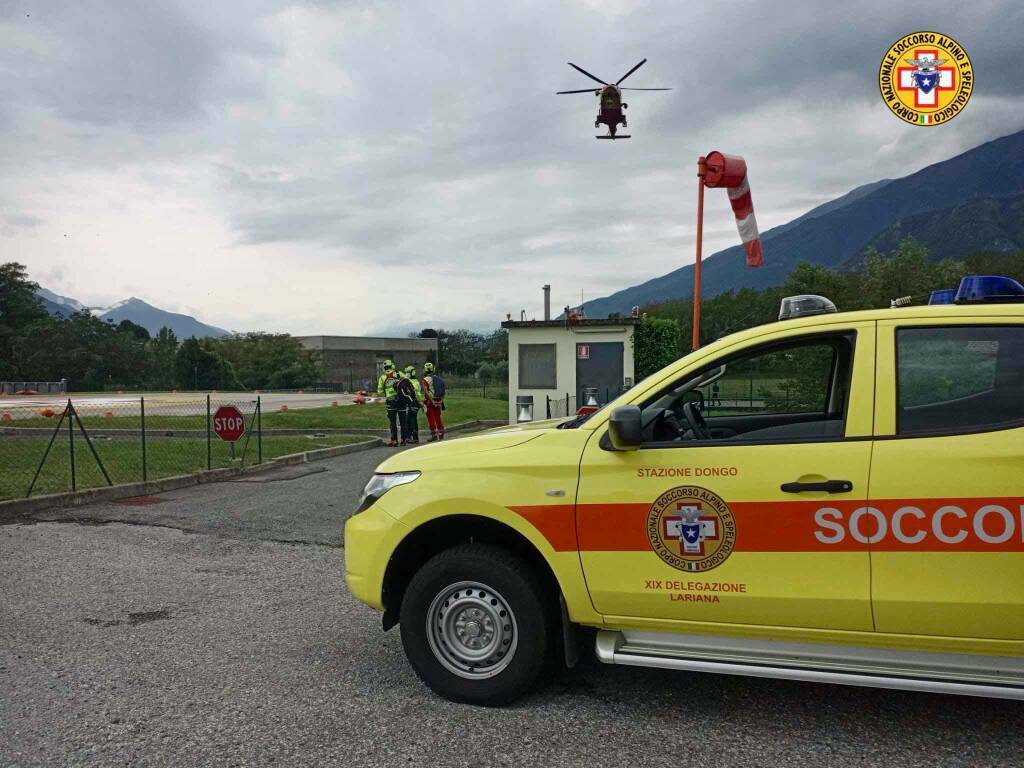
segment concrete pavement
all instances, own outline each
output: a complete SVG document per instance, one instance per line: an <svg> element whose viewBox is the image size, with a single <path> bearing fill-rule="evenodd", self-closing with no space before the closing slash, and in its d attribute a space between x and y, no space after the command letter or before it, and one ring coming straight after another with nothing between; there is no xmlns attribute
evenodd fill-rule
<svg viewBox="0 0 1024 768"><path fill-rule="evenodd" d="M342 524L371 470L390 451L378 449L323 462L326 471L249 483L224 483L169 492L142 506L110 504L49 513L50 522L0 526L0 761L0 765L139 766L221 765L644 766L1019 766L1024 749L1024 707L1011 702L602 666L590 658L514 707L492 711L441 701L421 685L405 661L398 632L381 633L379 615L350 597L343 586Z"/></svg>

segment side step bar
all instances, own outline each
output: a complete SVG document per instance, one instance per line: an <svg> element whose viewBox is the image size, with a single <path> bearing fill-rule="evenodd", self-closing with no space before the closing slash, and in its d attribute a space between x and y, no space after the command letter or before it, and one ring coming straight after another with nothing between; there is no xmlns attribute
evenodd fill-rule
<svg viewBox="0 0 1024 768"><path fill-rule="evenodd" d="M747 663L733 656L727 661L709 659L700 651L688 658L684 648L663 653L647 648L630 649L622 632L612 630L599 630L596 639L596 655L601 663L719 674L727 674L833 684L994 698L1024 700L1024 686L992 684L892 674L881 675L791 664L771 664L752 657Z"/></svg>

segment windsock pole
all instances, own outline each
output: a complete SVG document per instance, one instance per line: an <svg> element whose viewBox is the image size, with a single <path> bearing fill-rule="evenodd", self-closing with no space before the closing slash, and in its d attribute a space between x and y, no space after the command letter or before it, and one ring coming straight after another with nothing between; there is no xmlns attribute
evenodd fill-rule
<svg viewBox="0 0 1024 768"><path fill-rule="evenodd" d="M698 187L697 208L696 244L696 254L694 274L694 287L692 300L693 308L692 333L692 350L697 350L700 344L701 295L702 241L704 192L707 165L705 156L698 157L697 170Z"/></svg>

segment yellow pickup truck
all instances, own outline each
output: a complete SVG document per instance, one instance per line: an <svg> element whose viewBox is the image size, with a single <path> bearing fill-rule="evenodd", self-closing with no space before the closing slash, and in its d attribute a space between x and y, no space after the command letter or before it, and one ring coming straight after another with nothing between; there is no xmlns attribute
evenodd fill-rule
<svg viewBox="0 0 1024 768"><path fill-rule="evenodd" d="M345 527L346 581L354 596L382 612L385 630L399 623L404 647L415 672L437 693L452 700L493 705L519 698L557 665L574 663L579 636L593 634L597 657L605 663L1024 699L1024 287L1009 278L964 278L955 303L842 313L820 296L785 300L780 322L747 329L695 351L646 379L595 413L568 419L514 425L397 454L381 464Z"/></svg>

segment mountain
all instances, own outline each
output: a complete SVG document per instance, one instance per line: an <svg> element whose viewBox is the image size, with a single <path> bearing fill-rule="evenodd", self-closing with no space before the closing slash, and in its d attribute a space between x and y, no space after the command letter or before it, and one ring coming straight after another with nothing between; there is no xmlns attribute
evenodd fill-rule
<svg viewBox="0 0 1024 768"><path fill-rule="evenodd" d="M1024 249L1024 194L1002 197L984 198L937 211L919 214L899 220L872 238L868 245L883 253L890 252L905 238L911 237L927 248L932 258L961 258L980 251L1009 252ZM858 269L863 261L863 254L859 254L843 265L845 269Z"/></svg>
<svg viewBox="0 0 1024 768"><path fill-rule="evenodd" d="M97 318L117 324L126 319L147 329L152 336L158 333L161 327L169 327L179 339L185 339L193 336L197 338L226 336L229 332L223 329L205 324L188 315L169 312L153 306L140 299L133 297L97 312Z"/></svg>
<svg viewBox="0 0 1024 768"><path fill-rule="evenodd" d="M105 308L91 308L72 298L59 295L45 288L39 288L36 292L36 296L47 311L52 315L66 317L77 311L89 311L101 320L110 321L116 324L126 319L146 328L151 335L156 335L163 326L171 328L179 339L211 337L219 337L229 334L226 330L205 324L188 315L169 312L153 306L142 300L134 297L124 300Z"/></svg>
<svg viewBox="0 0 1024 768"><path fill-rule="evenodd" d="M35 292L37 297L50 314L66 317L75 312L87 309L84 305L74 299L56 294L53 292L41 287Z"/></svg>
<svg viewBox="0 0 1024 768"><path fill-rule="evenodd" d="M781 285L798 262L807 261L835 268L856 261L873 240L892 228L914 225L938 233L941 212L968 206L972 215L997 215L1019 216L1019 209L999 201L1024 194L1024 131L988 142L951 159L931 165L906 177L864 185L789 222L761 234L766 264L759 269L747 269L741 244L721 251L703 260L702 287L704 298L744 287L759 289ZM584 304L587 317L600 318L614 312L628 313L633 305L645 306L661 300L691 297L694 266L688 265L662 276ZM1014 226L1005 222L991 225L992 241L977 233L955 239L975 249L1001 250L997 245ZM957 255L946 251L952 243L937 237L932 244L934 258ZM929 227L920 216L934 215Z"/></svg>

